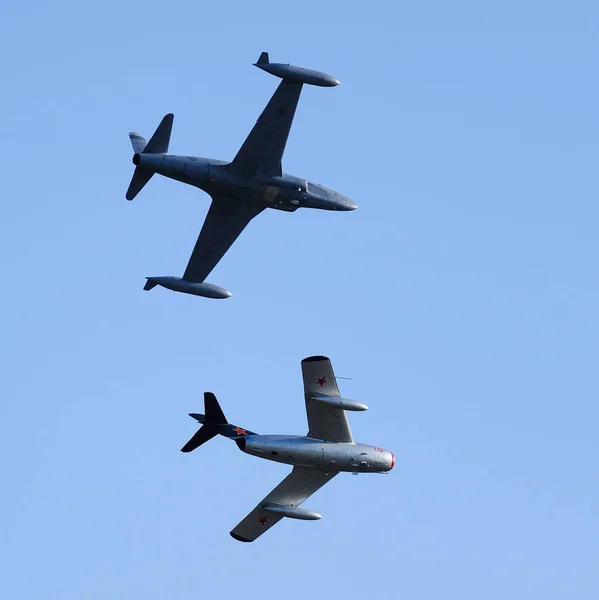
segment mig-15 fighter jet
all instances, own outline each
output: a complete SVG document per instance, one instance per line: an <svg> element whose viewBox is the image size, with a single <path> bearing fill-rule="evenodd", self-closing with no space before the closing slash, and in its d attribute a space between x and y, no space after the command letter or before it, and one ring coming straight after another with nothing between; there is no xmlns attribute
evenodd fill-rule
<svg viewBox="0 0 599 600"><path fill-rule="evenodd" d="M301 361L309 432L306 436L278 435L261 435L235 425L229 424L214 394L208 392L204 394L205 414L189 414L203 425L181 450L189 453L219 434L235 441L240 450L251 455L277 462L293 465L293 471L255 507L229 534L235 539L244 542L254 541L284 517L305 520L318 520L322 516L313 511L299 507L305 500L340 472L365 473L385 473L391 470L395 463L395 457L391 452L378 447L354 442L345 411L358 411L367 410L367 405L340 397L338 388L330 360L323 356L312 356Z"/></svg>
<svg viewBox="0 0 599 600"><path fill-rule="evenodd" d="M131 201L155 173L202 189L212 197L211 205L183 276L148 277L144 289L148 291L159 285L171 290L212 298L226 298L232 296L226 289L206 282L206 278L251 220L267 208L291 212L301 207L342 211L349 211L358 208L350 199L321 185L282 172L281 162L303 84L325 87L337 86L340 82L328 74L280 63L270 63L268 53L263 52L254 66L283 79L235 157L231 163L213 159L168 154L169 144L174 115L166 115L148 142L137 133L129 133L134 152L133 161L136 168L125 197Z"/></svg>

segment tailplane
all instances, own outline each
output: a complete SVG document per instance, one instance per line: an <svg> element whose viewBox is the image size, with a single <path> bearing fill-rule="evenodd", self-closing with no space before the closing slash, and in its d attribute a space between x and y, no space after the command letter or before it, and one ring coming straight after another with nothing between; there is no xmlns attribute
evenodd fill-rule
<svg viewBox="0 0 599 600"><path fill-rule="evenodd" d="M154 172L144 167L138 166L140 161L140 154L164 154L168 153L174 115L171 112L164 117L153 135L148 142L139 134L134 132L129 133L130 140L134 151L133 162L136 166L135 171L126 194L126 200L132 200L136 196L152 177Z"/></svg>
<svg viewBox="0 0 599 600"><path fill-rule="evenodd" d="M193 413L189 415L203 425L196 433L181 449L181 451L187 453L194 450L214 437L218 434L231 439L235 439L249 435L255 435L254 432L229 424L214 394L210 392L204 392L205 414Z"/></svg>
<svg viewBox="0 0 599 600"><path fill-rule="evenodd" d="M125 196L127 200L133 200L136 196L152 177L154 173L147 169L140 167L136 167L136 168Z"/></svg>
<svg viewBox="0 0 599 600"><path fill-rule="evenodd" d="M130 132L129 135L132 146L135 153L142 153L148 142L139 134L135 132Z"/></svg>

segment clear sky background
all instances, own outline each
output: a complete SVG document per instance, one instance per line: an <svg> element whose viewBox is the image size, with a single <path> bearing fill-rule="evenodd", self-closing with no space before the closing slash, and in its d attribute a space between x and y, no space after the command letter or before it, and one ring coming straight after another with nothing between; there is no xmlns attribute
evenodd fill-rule
<svg viewBox="0 0 599 600"><path fill-rule="evenodd" d="M87 2L5 2L0 7L1 92L0 157L2 289L0 300L2 399L0 406L0 597L9 599L183 599L233 596L274 598L547 599L599 597L598 303L599 9L596 2L315 2ZM123 198L133 171L128 131L151 135L165 113L175 112L171 152L231 160L279 81L251 66L264 49L273 60L327 71L342 81L341 87L304 89L284 159L284 169L336 189L360 205L353 213L267 211L254 220L208 279L233 291L231 300L215 301L143 287L146 275L182 274L209 205L207 194L157 175L132 203ZM300 360L313 353L331 356L344 395L369 404L370 412L349 415L355 439L394 450L398 463L389 476L339 476L304 504L325 516L319 523L286 520L252 545L235 542L227 533L290 469L254 459L220 437L188 456L178 450L197 429L186 413L203 410L202 391L215 391L230 421L262 433L306 433Z"/></svg>

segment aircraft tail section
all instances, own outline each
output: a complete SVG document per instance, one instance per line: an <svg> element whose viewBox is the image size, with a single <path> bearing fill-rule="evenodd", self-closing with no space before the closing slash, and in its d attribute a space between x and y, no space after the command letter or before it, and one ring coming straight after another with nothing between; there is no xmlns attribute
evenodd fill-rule
<svg viewBox="0 0 599 600"><path fill-rule="evenodd" d="M129 186L125 196L127 200L133 200L136 196L146 184L150 180L154 173L147 169L138 166L135 170Z"/></svg>
<svg viewBox="0 0 599 600"><path fill-rule="evenodd" d="M169 146L174 116L172 112L163 117L162 121L145 147L143 151L144 153L157 154L168 153Z"/></svg>
<svg viewBox="0 0 599 600"><path fill-rule="evenodd" d="M148 142L139 134L135 132L130 132L129 135L132 146L135 153L142 153Z"/></svg>
<svg viewBox="0 0 599 600"><path fill-rule="evenodd" d="M269 64L269 56L268 52L267 52L262 51L256 63L256 65L265 65Z"/></svg>
<svg viewBox="0 0 599 600"><path fill-rule="evenodd" d="M205 412L205 422L211 423L215 425L227 425L228 422L220 405L215 395L209 391L204 394Z"/></svg>
<svg viewBox="0 0 599 600"><path fill-rule="evenodd" d="M205 414L193 413L189 415L203 425L181 449L181 451L186 453L191 452L217 435L221 435L234 440L255 433L228 423L223 411L214 394L210 392L204 392Z"/></svg>
<svg viewBox="0 0 599 600"><path fill-rule="evenodd" d="M148 142L139 134L134 132L129 133L130 140L134 151L133 162L136 166L135 171L126 194L126 200L133 200L135 197L153 176L154 172L146 167L140 167L140 154L166 154L168 152L174 116L171 112L165 116Z"/></svg>
<svg viewBox="0 0 599 600"><path fill-rule="evenodd" d="M181 449L182 452L186 453L190 452L194 450L217 435L216 431L213 426L207 425L203 425Z"/></svg>

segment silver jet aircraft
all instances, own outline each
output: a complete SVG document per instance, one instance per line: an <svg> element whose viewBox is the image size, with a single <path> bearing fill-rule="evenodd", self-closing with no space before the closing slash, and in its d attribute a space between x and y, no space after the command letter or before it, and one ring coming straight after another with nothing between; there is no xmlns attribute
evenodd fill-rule
<svg viewBox="0 0 599 600"><path fill-rule="evenodd" d="M254 66L283 79L232 162L226 162L212 159L168 154L169 144L174 114L166 115L149 141L134 132L129 133L134 152L133 161L136 168L125 197L131 201L155 173L201 188L212 197L212 203L182 278L170 276L148 277L144 289L148 291L159 285L171 290L212 298L227 298L232 294L221 287L204 281L250 221L267 208L291 212L301 207L329 210L348 211L356 209L356 204L348 198L321 185L282 172L281 162L303 84L325 87L337 86L339 81L327 74L286 64L270 63L268 53L263 52Z"/></svg>
<svg viewBox="0 0 599 600"><path fill-rule="evenodd" d="M277 462L293 465L293 471L253 509L229 534L235 539L244 542L252 542L284 517L303 520L320 520L321 515L313 511L299 507L305 500L340 472L365 473L386 473L393 468L396 459L391 452L377 447L354 442L345 411L358 411L367 410L367 405L340 397L338 388L330 360L323 356L311 356L301 362L309 430L307 436L277 435L260 435L246 429L228 423L214 394L208 392L204 394L205 414L189 414L203 425L181 450L185 452L190 452L219 434L235 441L240 450L251 455Z"/></svg>

